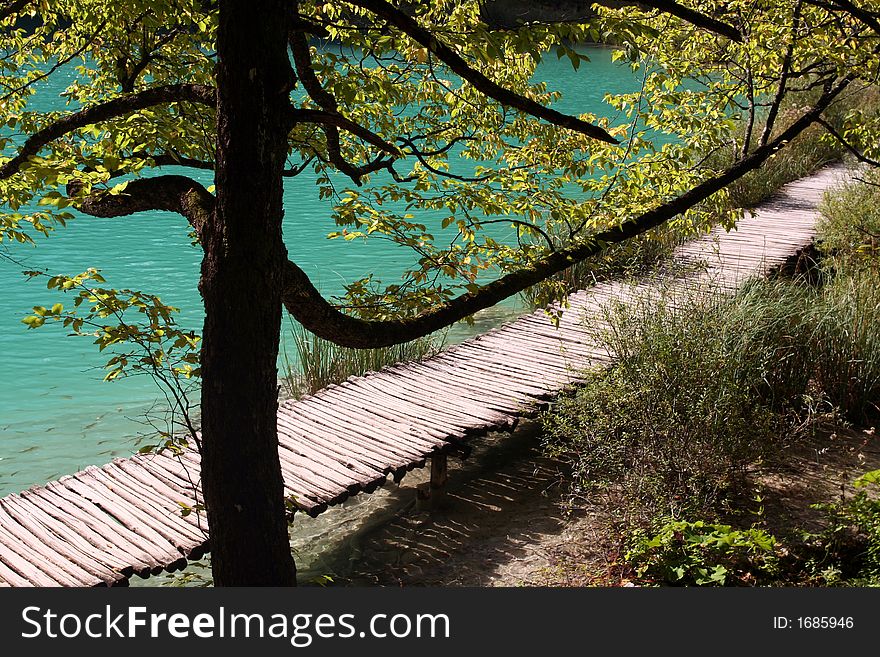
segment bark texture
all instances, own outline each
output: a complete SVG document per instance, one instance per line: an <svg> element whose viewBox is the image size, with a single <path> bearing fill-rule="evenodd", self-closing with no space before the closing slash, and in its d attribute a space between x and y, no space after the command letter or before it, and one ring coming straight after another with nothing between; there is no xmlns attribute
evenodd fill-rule
<svg viewBox="0 0 880 657"><path fill-rule="evenodd" d="M216 586L295 585L295 568L289 544L282 476L277 452L277 361L281 314L281 282L287 255L282 239L282 176L289 125L289 96L292 80L286 48L285 7L284 0L223 0L220 4L218 84L217 201L212 218L201 231L205 250L200 287L206 311L202 357L203 386L202 391L202 483L210 530L213 574Z"/></svg>

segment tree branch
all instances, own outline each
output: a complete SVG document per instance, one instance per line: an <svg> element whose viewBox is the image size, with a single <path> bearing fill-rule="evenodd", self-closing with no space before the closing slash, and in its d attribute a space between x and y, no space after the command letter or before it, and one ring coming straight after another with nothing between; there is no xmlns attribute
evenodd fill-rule
<svg viewBox="0 0 880 657"><path fill-rule="evenodd" d="M874 12L861 8L849 0L805 0L808 4L825 9L829 11L837 11L849 14L852 17L861 22L880 36L880 12Z"/></svg>
<svg viewBox="0 0 880 657"><path fill-rule="evenodd" d="M327 144L327 158L338 170L347 175L358 185L362 184L362 177L372 172L385 168L390 171L395 157L401 155L400 151L373 133L358 125L351 122L363 131L363 135L369 134L372 144L376 145L384 151L394 153L392 158L378 157L368 164L357 166L351 163L342 155L339 131L336 125L326 123L322 125ZM303 31L291 30L288 35L288 41L291 51L297 76L311 99L330 115L341 117L335 97L323 88L313 68L307 40ZM294 9L298 11L298 3L294 1ZM389 151L389 148L395 148L395 152Z"/></svg>
<svg viewBox="0 0 880 657"><path fill-rule="evenodd" d="M215 91L212 87L192 84L178 84L152 88L133 94L124 96L92 106L61 118L30 136L15 157L0 166L0 180L6 179L17 173L30 157L34 156L46 145L73 131L98 122L105 121L136 111L164 103L188 101L216 107Z"/></svg>
<svg viewBox="0 0 880 657"><path fill-rule="evenodd" d="M645 8L653 9L674 16L703 29L722 35L736 42L743 42L743 35L736 28L713 17L680 4L672 0L637 0L629 4ZM610 1L604 2L600 1L596 3L614 8L615 4Z"/></svg>
<svg viewBox="0 0 880 657"><path fill-rule="evenodd" d="M791 35L791 39L786 50L780 75L778 88L769 110L760 140L761 145L765 145L768 141L772 132L779 111L787 90L787 86L790 76L795 47L797 42L797 34L800 26L803 4L799 0L794 8Z"/></svg>
<svg viewBox="0 0 880 657"><path fill-rule="evenodd" d="M302 269L292 262L287 262L284 274L283 301L288 311L307 329L319 336L344 346L360 348L382 347L419 338L471 315L529 287L585 259L597 254L608 245L624 241L663 224L671 218L692 208L761 164L810 125L820 119L821 114L852 80L848 78L828 88L815 105L773 140L716 176L707 180L675 198L620 225L593 236L589 242L552 253L530 267L507 274L472 293L463 294L440 307L411 318L383 321L370 321L344 314L323 298Z"/></svg>
<svg viewBox="0 0 880 657"><path fill-rule="evenodd" d="M459 55L448 46L438 41L432 33L418 24L412 17L384 0L347 0L352 4L367 10L383 19L420 44L440 59L456 74L480 92L506 106L514 108L545 120L555 125L572 130L604 142L615 144L620 143L604 129L575 117L558 112L530 99L502 87L472 67Z"/></svg>
<svg viewBox="0 0 880 657"><path fill-rule="evenodd" d="M566 1L553 3L559 17L549 20L531 20L535 14L531 14L529 19L515 21L511 24L505 24L501 29L514 26L519 27L524 25L584 22L596 15L591 8L593 4L613 9L619 9L625 6L633 6L645 10L657 10L663 13L675 16L698 27L721 35L738 42L743 41L743 36L736 28L713 17L670 0L595 0L591 2ZM484 20L492 22L490 16L493 12L485 13L486 6L482 5ZM499 0L496 4L502 11L506 4ZM492 16L497 21L499 16Z"/></svg>
<svg viewBox="0 0 880 657"><path fill-rule="evenodd" d="M341 128L362 139L366 142L395 157L404 156L399 148L388 142L368 129L336 112L322 110L295 108L290 111L293 122L310 123Z"/></svg>
<svg viewBox="0 0 880 657"><path fill-rule="evenodd" d="M830 134L849 152L859 161L874 167L880 168L880 162L867 157L848 141L824 118L820 118L817 122Z"/></svg>
<svg viewBox="0 0 880 657"><path fill-rule="evenodd" d="M215 198L206 188L196 181L185 176L175 175L164 175L130 181L123 192L116 194L100 191L94 191L81 199L77 199L82 184L74 181L67 186L68 195L74 199L74 204L81 212L97 217L113 217L124 216L139 212L157 210L175 212L185 217L199 236L214 210Z"/></svg>

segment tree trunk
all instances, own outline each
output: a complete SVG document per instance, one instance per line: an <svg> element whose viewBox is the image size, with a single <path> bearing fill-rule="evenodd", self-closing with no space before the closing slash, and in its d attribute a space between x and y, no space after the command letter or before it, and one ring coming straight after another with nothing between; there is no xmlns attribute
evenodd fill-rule
<svg viewBox="0 0 880 657"><path fill-rule="evenodd" d="M291 75L286 46L284 0L221 0L218 45L218 126L216 167L217 206L202 238L205 250L200 287L206 311L202 356L202 484L208 519L214 583L218 586L267 585L286 586L295 584L295 567L290 549L277 442L277 361L281 314L281 279L287 254L282 239L282 170L286 155Z"/></svg>

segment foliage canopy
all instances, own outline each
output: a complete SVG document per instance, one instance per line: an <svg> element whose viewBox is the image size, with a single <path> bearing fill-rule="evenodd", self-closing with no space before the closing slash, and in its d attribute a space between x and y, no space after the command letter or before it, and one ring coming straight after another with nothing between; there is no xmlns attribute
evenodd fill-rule
<svg viewBox="0 0 880 657"><path fill-rule="evenodd" d="M312 167L319 175L316 194L333 202L331 238L390 240L416 252L415 264L400 281L354 280L341 304L349 314L377 321L442 313L436 322L413 322L391 335L367 324L345 324L310 288L301 300L285 299L289 310L315 332L356 347L412 338L464 317L627 235L667 221L684 231L701 230L718 217L711 204L724 194L724 184L712 183L725 173L706 164L706 157L744 133L733 177L764 160L790 139L779 136L791 124L821 121L825 107L862 84L874 82L878 66L876 12L847 1L824 3L787 0L699 2L697 26L666 11L600 7L579 23L533 24L514 29L494 29L481 20L479 2L409 3L407 13L387 2L289 2L291 71L287 177ZM161 187L155 180L168 165L210 170L215 167L216 4L202 0L61 0L51 3L25 2L7 17L0 47L5 161L0 168L2 240L28 242L71 219L70 207L95 215L120 215L154 206L181 211L198 231L211 210L211 194L195 181L168 176ZM566 117L549 108L558 97L532 76L542 57L568 57L577 69L583 57L569 44L604 40L619 44L618 58L629 60L644 81L640 93L608 97L609 116ZM76 65L79 76L63 93L68 108L46 113L32 110L27 103L46 78L63 67ZM869 157L877 143L878 119L853 110L838 136ZM499 221L515 227L519 239L510 244L495 240L486 227ZM802 110L783 125L778 111L784 99ZM481 285L491 271L509 284ZM762 118L770 126L757 135L740 125L756 126ZM739 40L720 34L708 20L728 27ZM311 288L293 263L291 281ZM334 317L320 326L318 314Z"/></svg>

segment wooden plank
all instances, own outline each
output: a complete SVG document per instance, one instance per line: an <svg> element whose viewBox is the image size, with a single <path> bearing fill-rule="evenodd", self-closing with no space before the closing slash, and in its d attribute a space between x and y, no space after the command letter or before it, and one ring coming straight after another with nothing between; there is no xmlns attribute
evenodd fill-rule
<svg viewBox="0 0 880 657"><path fill-rule="evenodd" d="M65 575L55 572L51 565L38 562L34 563L33 556L27 548L23 546L18 538L7 533L0 524L0 545L3 549L3 560L6 564L29 582L32 586L51 587L70 585L70 581Z"/></svg>
<svg viewBox="0 0 880 657"><path fill-rule="evenodd" d="M325 438L336 443L339 448L353 453L357 450L363 450L376 457L377 462L386 464L390 467L399 467L404 465L419 451L409 448L405 449L395 442L389 443L381 441L377 435L385 429L371 425L354 416L340 419L332 415L328 406L333 405L325 400L309 400L310 404L300 406L298 419L303 422L313 423L318 431L323 426ZM357 413L364 413L363 409L358 408Z"/></svg>
<svg viewBox="0 0 880 657"><path fill-rule="evenodd" d="M520 412L534 402L535 396L529 392L531 386L513 385L508 382L502 384L496 376L489 381L482 378L482 372L476 373L472 363L465 361L453 364L445 363L439 360L430 364L439 376L449 377L452 370L456 371L456 379L461 385L465 385L477 394L484 390L504 389L510 401L505 408L513 412Z"/></svg>
<svg viewBox="0 0 880 657"><path fill-rule="evenodd" d="M157 495L150 487L142 485L112 463L101 468L92 466L83 471L77 478L85 482L95 481L101 486L103 495L108 492L121 503L125 503L134 512L133 517L139 520L144 519L149 526L154 528L158 535L175 544L181 549L188 550L193 546L204 543L205 535L197 526L198 520L190 515L182 516L180 506L171 499Z"/></svg>
<svg viewBox="0 0 880 657"><path fill-rule="evenodd" d="M399 387L399 381L386 379L382 381L373 380L372 386L368 380L362 383L389 401L390 409L399 409L406 415L423 426L430 428L436 427L444 418L453 418L447 420L447 425L439 424L441 428L437 433L438 437L444 438L466 429L473 424L474 418L468 414L457 412L447 407L444 411L446 400L438 401L430 397L425 397L422 391L415 391L415 398Z"/></svg>
<svg viewBox="0 0 880 657"><path fill-rule="evenodd" d="M171 559L177 546L165 536L156 530L149 516L131 507L94 478L79 472L74 475L60 479L60 483L69 490L102 510L139 537L140 544L146 544L151 554L155 555L158 564L164 568L164 564L177 558Z"/></svg>
<svg viewBox="0 0 880 657"><path fill-rule="evenodd" d="M182 471L183 467L178 463L167 458L143 458L133 459L120 459L113 461L122 467L131 468L132 472L136 469L142 469L160 482L166 487L174 491L173 500L183 502L193 506L202 502L201 493L196 484L187 479L182 478L186 475L174 473Z"/></svg>
<svg viewBox="0 0 880 657"><path fill-rule="evenodd" d="M421 387L427 393L436 395L441 398L446 394L453 396L458 405L479 417L487 417L497 423L508 423L517 414L507 409L513 410L516 408L508 403L497 404L498 400L505 400L505 396L498 394L488 394L488 391L477 391L462 385L456 378L442 377L435 377L433 371L426 368L409 368L401 367L395 371L408 385Z"/></svg>
<svg viewBox="0 0 880 657"><path fill-rule="evenodd" d="M305 422L300 422L296 415L291 413L283 414L279 413L278 420L279 426L283 428L284 439L278 443L284 448L295 452L300 451L305 455L316 454L325 459L337 463L342 468L350 470L358 476L370 477L382 472L385 466L382 460L368 455L363 452L353 454L350 448L346 449L331 441L325 440L322 436L323 431L316 427Z"/></svg>
<svg viewBox="0 0 880 657"><path fill-rule="evenodd" d="M315 476L319 476L324 480L339 488L346 489L352 492L356 491L365 480L364 476L356 476L354 472L349 470L345 474L338 472L336 468L321 464L321 462L290 450L279 442L279 458L291 467L307 471Z"/></svg>
<svg viewBox="0 0 880 657"><path fill-rule="evenodd" d="M444 389L432 386L424 377L418 378L411 378L400 370L396 370L395 384L404 394L418 395L430 395L456 410L460 414L467 418L471 423L496 425L509 422L511 415L495 411L486 405L482 405L459 393L459 389L455 388L452 381L447 382Z"/></svg>
<svg viewBox="0 0 880 657"><path fill-rule="evenodd" d="M412 375L420 380L429 380L437 387L454 386L460 393L475 401L508 415L513 415L517 413L520 407L520 400L528 398L524 395L518 395L508 390L501 391L496 387L489 388L470 385L459 376L450 376L450 367L439 359L420 362L417 369L413 368Z"/></svg>
<svg viewBox="0 0 880 657"><path fill-rule="evenodd" d="M447 387L444 394L432 394L431 390L424 385L422 379L414 380L397 370L394 373L392 390L406 398L420 397L426 402L430 401L431 407L441 412L446 410L462 420L466 427L476 424L493 423L497 420L506 420L508 416L490 410L486 407L474 404L468 399L458 394L452 386Z"/></svg>
<svg viewBox="0 0 880 657"><path fill-rule="evenodd" d="M200 495L199 483L201 475L200 468L193 468L185 463L177 456L163 452L155 454L138 454L126 460L140 467L145 467L157 477L163 479L168 484L181 489L181 495L190 496L194 499Z"/></svg>
<svg viewBox="0 0 880 657"><path fill-rule="evenodd" d="M169 529L189 537L193 545L203 545L207 540L207 529L204 523L204 518L200 519L197 514L191 513L183 515L182 508L178 503L176 491L167 487L141 467L125 468L116 461L92 472L95 476L103 481L108 487L112 486L117 493L132 504L141 504L141 500L151 509L151 513ZM190 500L187 505L191 507L195 500Z"/></svg>
<svg viewBox="0 0 880 657"><path fill-rule="evenodd" d="M19 587L30 587L35 585L33 583L6 564L5 559L6 550L4 545L3 550L3 559L0 559L0 581L4 586Z"/></svg>
<svg viewBox="0 0 880 657"><path fill-rule="evenodd" d="M32 532L48 545L52 545L72 560L80 562L100 576L102 581L112 583L123 579L135 569L129 566L127 574L123 574L124 565L106 554L106 545L101 550L101 545L88 541L81 536L82 527L78 527L76 531L72 531L65 525L28 500L13 494L2 499L0 503L5 504L8 512L21 524L32 528ZM40 532L46 532L45 538Z"/></svg>
<svg viewBox="0 0 880 657"><path fill-rule="evenodd" d="M384 473L387 463L371 452L358 446L344 445L338 436L333 440L328 438L332 430L327 427L314 425L290 414L283 419L279 415L279 424L283 424L297 436L296 449L314 449L327 454L327 458L333 458L343 467L347 467L362 476L376 476Z"/></svg>
<svg viewBox="0 0 880 657"><path fill-rule="evenodd" d="M395 399L376 386L369 383L365 380L359 380L356 388L339 386L328 388L326 394L312 400L323 407L325 414L334 414L334 407L343 422L356 424L368 430L367 435L386 445L397 445L407 453L421 453L426 445L434 444L436 438L442 440L448 435L463 435L460 426L446 425L444 430L433 428L412 415L413 406L407 407L403 402L395 403ZM388 436L393 436L395 440L390 440ZM369 434L370 430L379 433Z"/></svg>
<svg viewBox="0 0 880 657"><path fill-rule="evenodd" d="M108 573L100 564L86 562L91 561L73 553L59 537L53 536L37 525L33 520L22 522L5 500L0 500L0 508L4 511L0 515L0 530L20 541L22 545L53 568L53 574L67 577L78 586L92 586L102 582L102 577Z"/></svg>
<svg viewBox="0 0 880 657"><path fill-rule="evenodd" d="M463 437L467 424L445 418L442 413L415 400L410 400L395 395L384 387L375 377L364 377L357 380L357 389L351 391L355 394L346 394L355 384L348 386L344 383L339 386L328 389L327 400L336 403L341 400L347 402L360 394L373 401L366 416L373 415L390 420L395 423L402 419L416 429L414 438L424 435L443 440L448 436Z"/></svg>
<svg viewBox="0 0 880 657"><path fill-rule="evenodd" d="M36 496L47 499L52 504L56 505L63 512L65 519L74 525L83 524L102 536L114 549L129 555L129 559L135 564L141 565L146 569L162 569L162 562L158 555L145 548L141 537L98 507L67 488L56 480L41 488L33 491Z"/></svg>
<svg viewBox="0 0 880 657"><path fill-rule="evenodd" d="M552 374L544 373L535 369L532 363L537 356L530 357L524 353L508 351L503 364L499 364L492 352L474 349L469 355L467 366L470 377L474 377L473 370L482 370L488 378L499 369L503 369L503 378L496 379L496 384L518 388L535 398L542 398L556 390L569 384L583 368L571 366Z"/></svg>

